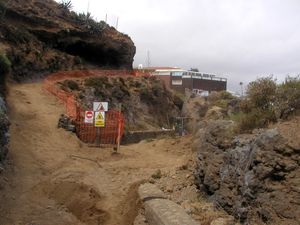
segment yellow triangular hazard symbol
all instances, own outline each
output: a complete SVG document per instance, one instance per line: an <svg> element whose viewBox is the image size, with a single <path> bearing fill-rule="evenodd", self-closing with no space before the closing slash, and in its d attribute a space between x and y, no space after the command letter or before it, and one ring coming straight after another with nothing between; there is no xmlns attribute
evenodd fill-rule
<svg viewBox="0 0 300 225"><path fill-rule="evenodd" d="M97 118L95 119L99 120L103 120L104 119L102 113L98 113Z"/></svg>

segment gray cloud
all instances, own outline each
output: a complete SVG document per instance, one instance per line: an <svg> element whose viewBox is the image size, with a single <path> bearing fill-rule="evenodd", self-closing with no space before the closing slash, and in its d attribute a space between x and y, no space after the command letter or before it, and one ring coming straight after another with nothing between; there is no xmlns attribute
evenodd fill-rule
<svg viewBox="0 0 300 225"><path fill-rule="evenodd" d="M226 76L229 81L229 88L238 90L240 81L246 83L260 76L274 74L280 81L288 74L300 74L300 32L299 28L300 22L300 2L296 0L210 0L132 0L125 1L119 0L102 1L90 0L90 11L97 19L104 19L107 12L109 18L108 23L115 25L116 18L120 17L118 30L131 36L137 48L134 65L145 64L148 49L150 53L152 66L178 66L186 69L197 67L200 71L213 73ZM74 10L81 11L86 8L87 1L79 0L73 0Z"/></svg>

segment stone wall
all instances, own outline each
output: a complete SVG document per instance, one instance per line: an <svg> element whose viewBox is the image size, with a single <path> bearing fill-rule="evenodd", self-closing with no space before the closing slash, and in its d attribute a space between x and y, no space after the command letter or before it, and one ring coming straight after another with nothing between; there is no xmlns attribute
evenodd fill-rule
<svg viewBox="0 0 300 225"><path fill-rule="evenodd" d="M151 139L155 139L161 136L173 136L175 135L175 131L173 130L160 130L156 131L131 131L125 134L123 138L122 139L122 144L130 144L137 143L143 140Z"/></svg>

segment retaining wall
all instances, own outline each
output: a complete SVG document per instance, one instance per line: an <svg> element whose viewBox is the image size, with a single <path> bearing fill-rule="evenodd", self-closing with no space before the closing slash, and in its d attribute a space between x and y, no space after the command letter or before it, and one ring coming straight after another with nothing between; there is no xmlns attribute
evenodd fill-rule
<svg viewBox="0 0 300 225"><path fill-rule="evenodd" d="M155 139L161 136L173 136L175 135L175 131L173 130L159 130L157 131L131 131L125 134L122 139L122 144L130 144L137 143L143 140L150 139Z"/></svg>
<svg viewBox="0 0 300 225"><path fill-rule="evenodd" d="M145 210L145 215L148 225L200 225L200 223L194 220L186 213L182 207L175 203L167 199L163 192L158 189L155 185L147 183L140 186L138 190L138 193L141 201L143 202Z"/></svg>

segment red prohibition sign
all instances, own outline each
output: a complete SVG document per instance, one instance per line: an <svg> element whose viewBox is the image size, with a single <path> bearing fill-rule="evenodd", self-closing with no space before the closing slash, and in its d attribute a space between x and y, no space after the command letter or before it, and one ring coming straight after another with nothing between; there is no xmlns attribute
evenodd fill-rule
<svg viewBox="0 0 300 225"><path fill-rule="evenodd" d="M90 119L93 118L93 112L91 111L87 111L86 114L86 118Z"/></svg>

